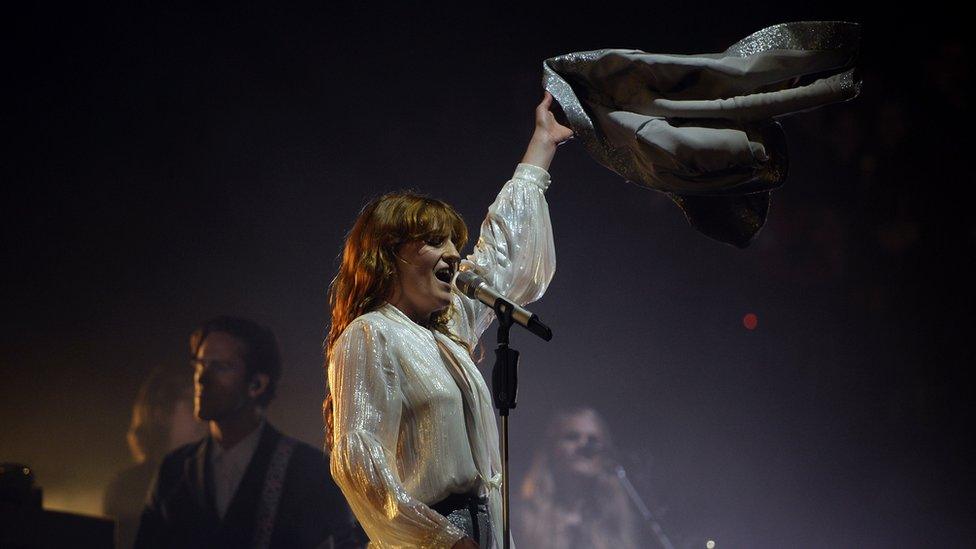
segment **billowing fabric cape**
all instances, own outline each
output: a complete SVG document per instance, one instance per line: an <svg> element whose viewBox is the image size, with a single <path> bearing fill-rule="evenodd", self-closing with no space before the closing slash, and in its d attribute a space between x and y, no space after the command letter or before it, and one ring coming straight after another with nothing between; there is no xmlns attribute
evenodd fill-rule
<svg viewBox="0 0 976 549"><path fill-rule="evenodd" d="M782 184L787 175L788 158L783 131L774 118L853 98L859 93L860 81L854 70L860 35L858 24L841 22L796 22L780 24L758 31L720 53L692 55L656 54L635 50L610 49L572 53L548 59L544 62L544 86L561 105L568 122L589 153L600 163L632 182L669 194L695 228L714 239L745 248L765 222L770 191Z"/></svg>

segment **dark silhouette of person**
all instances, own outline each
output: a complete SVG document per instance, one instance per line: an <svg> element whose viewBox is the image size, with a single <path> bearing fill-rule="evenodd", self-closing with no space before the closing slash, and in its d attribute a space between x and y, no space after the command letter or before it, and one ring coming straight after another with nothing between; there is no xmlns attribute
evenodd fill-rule
<svg viewBox="0 0 976 549"><path fill-rule="evenodd" d="M535 549L630 548L645 547L646 541L639 541L640 518L631 506L626 493L614 476L610 434L602 417L592 408L580 407L557 412L550 421L543 441L536 452L530 469L521 487L521 512L515 515L520 519L516 525L521 546Z"/></svg>
<svg viewBox="0 0 976 549"><path fill-rule="evenodd" d="M209 435L197 443L186 445L167 455L161 464L142 516L135 546L139 548L311 548L331 544L337 547L358 547L351 512L330 476L328 459L319 450L283 434L266 422L265 410L274 397L282 368L277 342L271 330L248 319L224 316L205 322L190 338L191 361L194 368L194 410L197 418L209 424Z"/></svg>
<svg viewBox="0 0 976 549"><path fill-rule="evenodd" d="M185 368L167 367L158 367L151 372L140 388L133 406L131 423L127 435L128 445L135 464L119 471L106 490L103 502L103 514L118 521L117 541L119 549L127 549L133 546L140 518L151 482L165 455L175 449L200 439L207 433L206 424L197 420L194 414L192 377Z"/></svg>

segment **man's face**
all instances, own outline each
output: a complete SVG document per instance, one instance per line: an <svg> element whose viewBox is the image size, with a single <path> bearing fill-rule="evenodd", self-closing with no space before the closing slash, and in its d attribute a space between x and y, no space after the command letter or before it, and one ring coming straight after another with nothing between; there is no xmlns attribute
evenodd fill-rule
<svg viewBox="0 0 976 549"><path fill-rule="evenodd" d="M169 442L166 451L170 451L200 439L207 434L206 424L198 421L196 417L194 400L191 393L187 391L184 397L180 399L175 403L169 431Z"/></svg>
<svg viewBox="0 0 976 549"><path fill-rule="evenodd" d="M218 421L241 410L251 403L248 387L249 382L246 365L244 360L245 348L243 343L232 335L222 332L214 332L209 334L199 347L193 361L194 371L194 414L198 419L206 421Z"/></svg>

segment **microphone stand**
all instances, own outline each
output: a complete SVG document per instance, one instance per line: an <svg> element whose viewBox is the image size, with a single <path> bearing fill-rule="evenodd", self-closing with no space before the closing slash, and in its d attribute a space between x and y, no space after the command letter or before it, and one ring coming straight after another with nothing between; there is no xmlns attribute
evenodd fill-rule
<svg viewBox="0 0 976 549"><path fill-rule="evenodd" d="M552 331L540 321L537 316L510 301L491 288L485 281L474 273L465 271L459 271L452 282L463 295L481 302L491 307L495 313L499 323L497 334L496 360L492 372L492 388L493 402L501 418L501 431L500 452L503 466L502 477L502 504L503 540L501 545L506 549L510 549L511 543L510 504L509 446L509 410L516 408L517 384L517 371L519 352L509 346L510 329L515 321L534 334L546 341L552 340Z"/></svg>
<svg viewBox="0 0 976 549"><path fill-rule="evenodd" d="M638 509L644 520L650 527L660 545L664 549L674 549L674 546L663 530L660 524L655 518L641 497L627 477L626 473L622 465L617 463L614 468L615 475L618 481L629 497L633 505Z"/></svg>
<svg viewBox="0 0 976 549"><path fill-rule="evenodd" d="M509 436L509 412L516 407L518 351L509 347L509 334L513 322L512 315L513 307L511 303L503 299L497 299L494 308L499 324L497 334L496 358L492 373L492 389L494 403L501 418L501 455L503 467L502 481L503 549L510 549L511 538L510 527Z"/></svg>

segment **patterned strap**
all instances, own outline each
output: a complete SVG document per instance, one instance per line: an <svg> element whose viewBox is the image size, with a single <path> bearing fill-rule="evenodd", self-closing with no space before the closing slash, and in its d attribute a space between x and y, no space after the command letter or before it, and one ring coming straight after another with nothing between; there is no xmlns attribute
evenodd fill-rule
<svg viewBox="0 0 976 549"><path fill-rule="evenodd" d="M267 549L270 545L275 520L289 461L296 443L295 439L282 435L277 444L269 465L267 471L256 517L254 544L254 549Z"/></svg>

